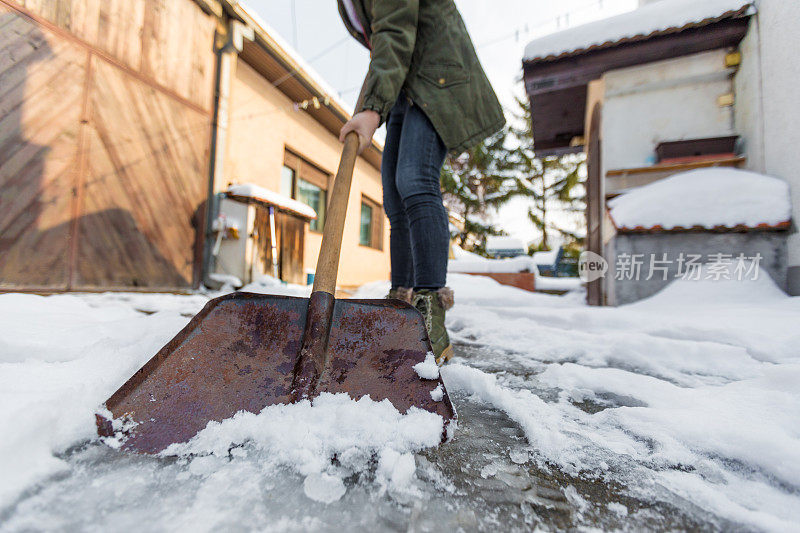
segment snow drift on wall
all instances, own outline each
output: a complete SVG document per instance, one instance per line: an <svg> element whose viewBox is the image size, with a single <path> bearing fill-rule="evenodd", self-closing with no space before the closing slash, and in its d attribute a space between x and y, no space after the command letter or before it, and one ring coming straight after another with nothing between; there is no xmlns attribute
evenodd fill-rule
<svg viewBox="0 0 800 533"><path fill-rule="evenodd" d="M639 230L649 229L728 228L743 227L750 228L785 226L791 218L791 209L789 187L786 181L752 172L729 168L706 168L679 173L667 178L635 189L609 201L610 215L618 229Z"/></svg>

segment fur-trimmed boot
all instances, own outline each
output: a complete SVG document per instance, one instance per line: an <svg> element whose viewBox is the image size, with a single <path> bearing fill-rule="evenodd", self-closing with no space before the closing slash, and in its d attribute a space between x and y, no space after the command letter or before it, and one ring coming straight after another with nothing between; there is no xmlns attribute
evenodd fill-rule
<svg viewBox="0 0 800 533"><path fill-rule="evenodd" d="M408 287L398 287L390 289L389 293L385 297L385 299L395 299L403 301L410 304L412 303L413 293L413 289Z"/></svg>
<svg viewBox="0 0 800 533"><path fill-rule="evenodd" d="M438 365L442 365L451 359L454 353L445 324L445 312L454 305L454 293L448 286L437 290L425 290L415 291L412 303L424 317L426 326Z"/></svg>

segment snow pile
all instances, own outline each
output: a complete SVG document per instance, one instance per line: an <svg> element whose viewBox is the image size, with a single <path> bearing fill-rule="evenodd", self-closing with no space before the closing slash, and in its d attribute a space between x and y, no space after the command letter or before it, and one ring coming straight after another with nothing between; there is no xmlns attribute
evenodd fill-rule
<svg viewBox="0 0 800 533"><path fill-rule="evenodd" d="M255 454L276 467L287 466L305 476L304 491L309 498L326 503L336 501L345 493L344 478L368 470L373 457L378 458L377 479L383 487L395 490L410 490L416 469L413 452L439 444L443 431L443 419L438 415L412 407L406 414L399 413L387 399L376 403L367 396L355 401L346 394L323 393L311 402L306 400L296 404L268 406L258 414L243 411L222 422L211 422L188 443L171 445L162 454L187 457L212 455L221 458L229 458L246 453Z"/></svg>
<svg viewBox="0 0 800 533"><path fill-rule="evenodd" d="M535 264L545 266L550 266L554 265L558 257L559 249L555 248L551 250L535 252L532 256Z"/></svg>
<svg viewBox="0 0 800 533"><path fill-rule="evenodd" d="M660 0L623 14L575 27L538 38L530 42L525 49L524 57L527 61L581 51L595 46L612 45L620 40L645 37L655 32L661 32L719 18L729 13L739 12L753 3L749 0ZM750 7L748 14L754 12L755 7Z"/></svg>
<svg viewBox="0 0 800 533"><path fill-rule="evenodd" d="M233 184L228 187L227 193L231 195L252 198L285 210L290 211L311 219L317 219L316 211L308 205L257 185L249 183L243 184Z"/></svg>
<svg viewBox="0 0 800 533"><path fill-rule="evenodd" d="M535 263L531 257L526 255L516 257L501 259L489 259L478 256L476 258L460 259L450 259L448 262L448 272L461 273L508 273L531 272L537 274L538 270Z"/></svg>
<svg viewBox="0 0 800 533"><path fill-rule="evenodd" d="M701 265L697 280L683 280L672 283L653 296L631 304L628 308L636 308L650 310L657 312L671 309L677 311L688 306L701 305L706 308L713 308L717 307L728 308L732 305L760 304L764 305L775 304L787 301L786 295L772 280L768 274L762 271L753 278L738 280L732 272L737 263L709 263ZM721 269L729 275L716 280L710 274L712 269ZM752 268L753 263L745 260L746 269Z"/></svg>
<svg viewBox="0 0 800 533"><path fill-rule="evenodd" d="M97 444L93 415L99 404L172 337L207 300L207 295L0 295L0 498L5 530L20 531L50 529L251 530L269 523L288 530L334 529L344 523L359 529L430 527L484 529L514 518L500 502L495 516L484 507L496 503L475 494L490 494L518 509L545 478L554 480L560 501L572 510L571 526L607 529L646 529L664 519L674 527L790 531L800 527L800 331L800 299L781 294L767 276L745 281L677 281L650 299L616 309L588 307L573 298L537 294L503 286L488 278L453 274L448 277L457 301L446 317L457 357L440 372L462 417L453 442L435 449L442 432L441 418L424 411L398 412L388 403L331 394L290 406L270 406L258 414L243 412L226 421L211 424L187 444L172 447L168 458L134 456ZM382 281L361 288L356 297L382 298L389 286ZM308 290L266 279L254 289L282 291Z"/></svg>
<svg viewBox="0 0 800 533"><path fill-rule="evenodd" d="M243 286L243 282L239 278L235 276L230 274L220 273L209 273L208 276L211 280L222 285L222 290L229 291L239 288Z"/></svg>
<svg viewBox="0 0 800 533"><path fill-rule="evenodd" d="M268 275L261 275L253 282L242 287L239 292L245 292L302 297L309 298L312 288L310 285L303 285L288 283ZM213 296L218 296L230 291L224 291L226 292L214 293Z"/></svg>
<svg viewBox="0 0 800 533"><path fill-rule="evenodd" d="M27 487L67 468L66 462L54 455L79 442L93 438L96 434L94 413L98 406L180 329L189 321L182 313L184 308L174 306L177 295L129 295L128 303L140 306L147 299L148 314L121 305L126 295L87 295L86 299L71 295L45 297L19 294L0 294L0 429L0 508L8 505ZM184 296L187 311L199 310L195 297ZM157 296L162 297L168 311L153 312Z"/></svg>
<svg viewBox="0 0 800 533"><path fill-rule="evenodd" d="M659 227L664 229L701 227L705 228L767 225L772 226L788 222L792 216L788 184L782 180L747 171L722 167L694 170L676 174L668 178L640 187L609 201L610 213L617 228L650 228Z"/></svg>
<svg viewBox="0 0 800 533"><path fill-rule="evenodd" d="M523 254L527 253L527 245L520 239L509 236L486 236L486 250L491 254L502 252L515 252Z"/></svg>
<svg viewBox="0 0 800 533"><path fill-rule="evenodd" d="M565 291L563 292L580 291L582 288L584 283L579 277L556 277L538 276L536 280L536 291Z"/></svg>
<svg viewBox="0 0 800 533"><path fill-rule="evenodd" d="M520 425L532 447L534 459L542 469L555 468L575 476L618 480L643 499L683 498L716 515L758 529L795 530L800 522L800 397L796 385L800 379L799 331L791 325L800 319L800 299L785 296L766 275L752 281L677 281L650 299L616 310L547 305L540 300L522 308L498 303L478 306L462 294L448 318L453 342L490 346L501 357L469 360L477 369L454 363L440 370L450 394L460 394L503 411ZM504 370L493 375L482 368ZM518 377L535 374L530 380Z"/></svg>
<svg viewBox="0 0 800 533"><path fill-rule="evenodd" d="M424 361L416 364L412 367L420 378L430 380L435 380L439 378L439 368L436 362L434 352L428 352Z"/></svg>

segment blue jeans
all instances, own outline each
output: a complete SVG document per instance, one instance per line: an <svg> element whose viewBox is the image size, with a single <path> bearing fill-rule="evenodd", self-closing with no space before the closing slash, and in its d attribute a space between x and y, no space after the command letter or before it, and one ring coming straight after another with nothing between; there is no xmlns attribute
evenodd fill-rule
<svg viewBox="0 0 800 533"><path fill-rule="evenodd" d="M387 131L382 163L382 176L384 208L390 223L391 287L406 287L435 289L445 286L449 245L449 225L447 213L443 205L440 184L440 174L446 153L446 147L426 115L402 93L389 114L386 127Z"/></svg>

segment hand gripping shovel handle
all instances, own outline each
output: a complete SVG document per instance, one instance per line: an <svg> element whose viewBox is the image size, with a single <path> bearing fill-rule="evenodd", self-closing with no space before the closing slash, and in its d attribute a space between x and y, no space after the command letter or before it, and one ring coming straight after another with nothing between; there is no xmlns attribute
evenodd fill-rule
<svg viewBox="0 0 800 533"><path fill-rule="evenodd" d="M335 302L334 298L343 233L353 172L358 153L359 137L356 132L351 132L346 137L340 162L335 179L323 231L323 236L314 281L312 293L309 299L305 330L298 359L296 363L293 384L293 401L298 401L313 396L318 381L325 367L328 341Z"/></svg>

